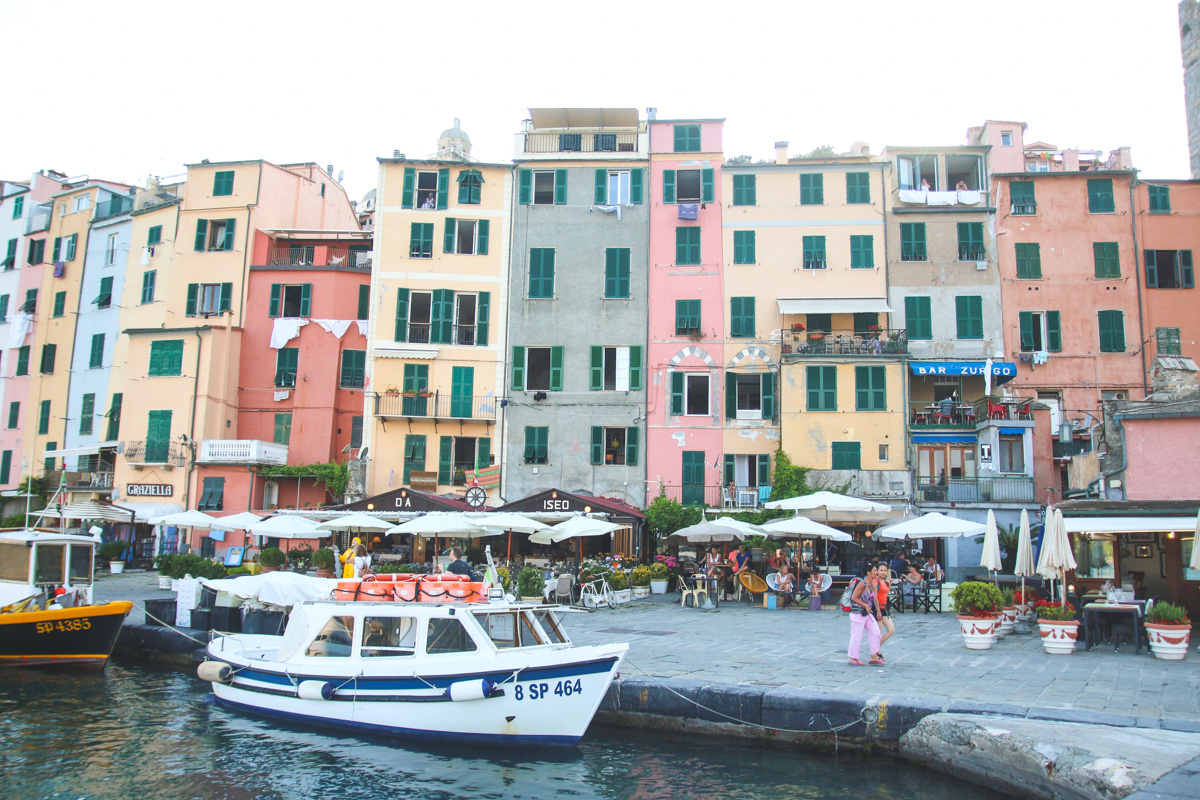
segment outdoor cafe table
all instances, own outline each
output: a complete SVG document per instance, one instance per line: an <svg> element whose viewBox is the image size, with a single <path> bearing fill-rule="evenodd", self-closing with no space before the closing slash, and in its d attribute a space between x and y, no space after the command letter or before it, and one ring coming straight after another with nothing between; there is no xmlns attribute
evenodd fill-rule
<svg viewBox="0 0 1200 800"><path fill-rule="evenodd" d="M1140 653L1142 642L1141 621L1143 613L1143 601L1130 602L1113 604L1103 603L1090 603L1083 606L1083 621L1087 643L1085 649L1089 650L1098 643L1099 633L1099 622L1101 614L1116 615L1128 615L1132 617L1133 625L1135 652Z"/></svg>
<svg viewBox="0 0 1200 800"><path fill-rule="evenodd" d="M707 596L713 603L715 607L719 607L721 583L725 576L724 569L732 565L728 563L720 563L716 565L718 574L714 577L710 577L703 571L698 572L690 576L687 576L688 580L695 584L705 583L707 586ZM694 608L701 608L697 603Z"/></svg>

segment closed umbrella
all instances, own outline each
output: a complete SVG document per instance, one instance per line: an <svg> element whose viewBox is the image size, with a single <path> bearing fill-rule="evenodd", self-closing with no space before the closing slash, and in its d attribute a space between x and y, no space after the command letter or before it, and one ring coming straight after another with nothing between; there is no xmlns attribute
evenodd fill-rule
<svg viewBox="0 0 1200 800"><path fill-rule="evenodd" d="M1052 580L1057 580L1061 583L1065 581L1065 571L1075 569L1077 564L1072 552L1065 524L1060 509L1052 508L1043 530L1041 550L1036 571L1043 576ZM1066 606L1065 589L1061 597L1061 604Z"/></svg>
<svg viewBox="0 0 1200 800"><path fill-rule="evenodd" d="M1021 591L1023 602L1025 599L1025 577L1037 575L1033 556L1030 526L1027 510L1022 509L1020 521L1016 561L1014 570L1015 574L1021 577Z"/></svg>
<svg viewBox="0 0 1200 800"><path fill-rule="evenodd" d="M987 515L982 553L981 557L980 566L992 572L995 581L994 573L1002 568L1002 563L997 526L993 510L989 509Z"/></svg>
<svg viewBox="0 0 1200 800"><path fill-rule="evenodd" d="M1193 539L1191 559L1189 565L1189 569L1195 571L1200 571L1200 512L1198 512L1196 529L1196 533Z"/></svg>

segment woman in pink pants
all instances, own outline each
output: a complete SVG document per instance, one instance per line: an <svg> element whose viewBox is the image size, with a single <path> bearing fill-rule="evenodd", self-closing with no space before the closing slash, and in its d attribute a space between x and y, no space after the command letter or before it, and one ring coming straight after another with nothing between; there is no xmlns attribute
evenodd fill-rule
<svg viewBox="0 0 1200 800"><path fill-rule="evenodd" d="M851 630L848 650L849 664L859 666L863 665L859 658L862 636L865 627L871 652L870 662L873 665L884 665L879 655L881 637L879 623L880 613L875 595L870 589L877 576L876 567L867 570L864 580L857 584L851 596Z"/></svg>

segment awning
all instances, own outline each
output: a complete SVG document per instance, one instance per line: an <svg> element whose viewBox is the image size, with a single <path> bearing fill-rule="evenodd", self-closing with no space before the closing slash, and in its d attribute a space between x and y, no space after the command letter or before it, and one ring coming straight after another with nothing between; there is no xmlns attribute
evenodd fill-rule
<svg viewBox="0 0 1200 800"><path fill-rule="evenodd" d="M163 502L153 503L130 503L124 503L122 507L136 511L136 522L145 523L154 518L182 512L183 508L180 504Z"/></svg>
<svg viewBox="0 0 1200 800"><path fill-rule="evenodd" d="M435 359L439 352L438 348L418 347L396 347L378 343L375 347L374 357L379 358L395 358L429 360Z"/></svg>
<svg viewBox="0 0 1200 800"><path fill-rule="evenodd" d="M1000 427L999 433L1005 435L1023 435L1028 429L1019 427L1015 428Z"/></svg>
<svg viewBox="0 0 1200 800"><path fill-rule="evenodd" d="M890 314L897 313L888 305L886 297L847 297L843 298L777 298L780 314L823 314L872 312Z"/></svg>
<svg viewBox="0 0 1200 800"><path fill-rule="evenodd" d="M966 361L944 362L910 362L912 374L922 376L984 376L986 361ZM992 362L992 378L993 386L1001 385L1017 377L1017 370L1015 362Z"/></svg>
<svg viewBox="0 0 1200 800"><path fill-rule="evenodd" d="M964 444L977 442L977 436L974 434L919 434L912 437L914 443L921 444L932 444L936 443L955 444Z"/></svg>
<svg viewBox="0 0 1200 800"><path fill-rule="evenodd" d="M637 108L529 108L530 117L535 129L573 128L625 128L636 129L639 122Z"/></svg>
<svg viewBox="0 0 1200 800"><path fill-rule="evenodd" d="M60 458L99 454L100 447L97 445L68 448L62 448L51 450L45 450L43 454L43 458Z"/></svg>
<svg viewBox="0 0 1200 800"><path fill-rule="evenodd" d="M1094 533L1147 532L1187 532L1194 531L1196 526L1196 516L1128 517L1071 517L1063 516L1068 533L1090 532Z"/></svg>

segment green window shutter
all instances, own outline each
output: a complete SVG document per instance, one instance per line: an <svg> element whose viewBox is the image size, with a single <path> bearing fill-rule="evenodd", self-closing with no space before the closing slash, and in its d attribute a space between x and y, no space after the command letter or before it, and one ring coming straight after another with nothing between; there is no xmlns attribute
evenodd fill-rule
<svg viewBox="0 0 1200 800"><path fill-rule="evenodd" d="M1053 352L1062 352L1060 313L1057 311L1046 311L1047 336L1048 340L1047 345L1048 351Z"/></svg>
<svg viewBox="0 0 1200 800"><path fill-rule="evenodd" d="M555 250L551 248L530 248L529 297L535 299L552 299L554 295Z"/></svg>
<svg viewBox="0 0 1200 800"><path fill-rule="evenodd" d="M1042 278L1040 264L1040 243L1016 243L1015 248L1017 279L1038 279Z"/></svg>
<svg viewBox="0 0 1200 800"><path fill-rule="evenodd" d="M479 347L488 345L490 314L490 292L479 292L477 298L476 343Z"/></svg>
<svg viewBox="0 0 1200 800"><path fill-rule="evenodd" d="M806 370L808 411L837 411L836 367L810 366Z"/></svg>
<svg viewBox="0 0 1200 800"><path fill-rule="evenodd" d="M550 383L550 390L557 391L561 391L563 383L563 346L551 346L551 362L549 379Z"/></svg>
<svg viewBox="0 0 1200 800"><path fill-rule="evenodd" d="M105 337L104 333L93 334L91 341L91 347L89 361L89 368L98 368L102 366Z"/></svg>
<svg viewBox="0 0 1200 800"><path fill-rule="evenodd" d="M1181 282L1182 288L1194 288L1194 270L1191 250L1180 250L1179 255Z"/></svg>
<svg viewBox="0 0 1200 800"><path fill-rule="evenodd" d="M220 285L219 306L218 310L222 312L231 310L233 286L232 282L225 282Z"/></svg>
<svg viewBox="0 0 1200 800"><path fill-rule="evenodd" d="M442 168L438 170L437 184L436 203L437 210L445 210L448 206L448 199L449 185L450 181L448 168Z"/></svg>
<svg viewBox="0 0 1200 800"><path fill-rule="evenodd" d="M554 205L564 205L567 201L567 175L568 171L565 169L555 169Z"/></svg>
<svg viewBox="0 0 1200 800"><path fill-rule="evenodd" d="M734 231L734 264L755 264L755 231Z"/></svg>
<svg viewBox="0 0 1200 800"><path fill-rule="evenodd" d="M832 458L832 469L839 470L856 470L861 469L861 442L832 442L831 446Z"/></svg>
<svg viewBox="0 0 1200 800"><path fill-rule="evenodd" d="M62 237L56 237L52 249L52 262L58 262L61 250ZM197 247L197 249L202 249L202 247Z"/></svg>
<svg viewBox="0 0 1200 800"><path fill-rule="evenodd" d="M531 203L532 191L532 169L519 169L519 204L525 205Z"/></svg>
<svg viewBox="0 0 1200 800"><path fill-rule="evenodd" d="M1095 274L1095 278L1120 278L1120 273L1118 244L1114 242L1094 242L1093 247Z"/></svg>
<svg viewBox="0 0 1200 800"><path fill-rule="evenodd" d="M470 418L473 409L474 389L474 367L453 366L452 371L451 398L451 416L459 418ZM427 370L425 379L427 382Z"/></svg>
<svg viewBox="0 0 1200 800"><path fill-rule="evenodd" d="M9 407L9 413L8 417L7 428L12 429L18 428L19 420L19 413L20 405L19 401L11 401Z"/></svg>
<svg viewBox="0 0 1200 800"><path fill-rule="evenodd" d="M5 295L0 296L0 323L6 320L8 313L9 295L5 294Z"/></svg>
<svg viewBox="0 0 1200 800"><path fill-rule="evenodd" d="M397 305L395 322L394 337L394 342L407 342L408 313L409 289L405 288L399 288L397 294Z"/></svg>
<svg viewBox="0 0 1200 800"><path fill-rule="evenodd" d="M79 434L89 435L93 432L94 420L94 404L95 396L92 392L82 395L80 418Z"/></svg>
<svg viewBox="0 0 1200 800"><path fill-rule="evenodd" d="M630 252L629 248L606 248L605 297L610 298L624 299L630 296L629 276Z"/></svg>
<svg viewBox="0 0 1200 800"><path fill-rule="evenodd" d="M1022 350L1032 350L1034 345L1034 329L1032 312L1023 312L1018 312L1019 319L1020 345Z"/></svg>
<svg viewBox="0 0 1200 800"><path fill-rule="evenodd" d="M755 297L731 297L731 337L746 338L752 338L755 334Z"/></svg>
<svg viewBox="0 0 1200 800"><path fill-rule="evenodd" d="M676 335L686 335L691 331L699 328L698 320L693 316L694 304L695 301L689 300L676 300L676 322L675 331Z"/></svg>
<svg viewBox="0 0 1200 800"><path fill-rule="evenodd" d="M770 458L769 454L759 454L757 458L758 470L758 485L761 487L769 486L770 482Z"/></svg>
<svg viewBox="0 0 1200 800"><path fill-rule="evenodd" d="M51 407L51 400L43 400L40 405L38 433L41 435L48 434L49 430Z"/></svg>
<svg viewBox="0 0 1200 800"><path fill-rule="evenodd" d="M733 175L733 205L738 206L751 206L756 205L756 175Z"/></svg>
<svg viewBox="0 0 1200 800"><path fill-rule="evenodd" d="M30 347L26 345L18 348L17 364L15 372L15 375L20 376L28 375L29 369L29 361Z"/></svg>
<svg viewBox="0 0 1200 800"><path fill-rule="evenodd" d="M52 317L60 317L65 314L66 290L56 292L52 312Z"/></svg>
<svg viewBox="0 0 1200 800"><path fill-rule="evenodd" d="M1162 355L1181 355L1181 346L1180 329L1176 327L1157 327L1156 332L1156 338L1157 354ZM9 428L16 427L15 414L10 414Z"/></svg>
<svg viewBox="0 0 1200 800"><path fill-rule="evenodd" d="M279 444L288 444L290 440L292 417L291 413L274 413L274 423L273 442ZM205 479L206 483L210 479Z"/></svg>
<svg viewBox="0 0 1200 800"><path fill-rule="evenodd" d="M729 485L735 482L736 478L736 456L733 454L724 454L724 484Z"/></svg>
<svg viewBox="0 0 1200 800"><path fill-rule="evenodd" d="M870 204L870 173L846 173L847 189L847 204Z"/></svg>
<svg viewBox="0 0 1200 800"><path fill-rule="evenodd" d="M453 436L441 436L439 443L438 485L450 485L453 480Z"/></svg>
<svg viewBox="0 0 1200 800"><path fill-rule="evenodd" d="M511 390L516 391L523 391L525 388L524 380L525 362L525 346L513 346L513 355L511 365Z"/></svg>
<svg viewBox="0 0 1200 800"><path fill-rule="evenodd" d="M685 373L674 371L671 375L670 402L670 413L677 416L682 415L684 410L683 406Z"/></svg>
<svg viewBox="0 0 1200 800"><path fill-rule="evenodd" d="M197 315L197 310L199 290L199 284L188 284L187 291L187 295L185 309L185 316L193 317ZM278 316L277 310L273 316Z"/></svg>
<svg viewBox="0 0 1200 800"><path fill-rule="evenodd" d="M634 168L630 170L630 204L641 204L643 200L643 168Z"/></svg>
<svg viewBox="0 0 1200 800"><path fill-rule="evenodd" d="M1169 187L1152 185L1148 187L1149 203L1149 209L1151 213L1170 213Z"/></svg>
<svg viewBox="0 0 1200 800"><path fill-rule="evenodd" d="M663 170L663 200L664 204L674 204L676 201L676 170Z"/></svg>
<svg viewBox="0 0 1200 800"><path fill-rule="evenodd" d="M700 125L678 124L674 126L674 152L699 152L701 148L700 137Z"/></svg>
<svg viewBox="0 0 1200 800"><path fill-rule="evenodd" d="M603 389L603 347L593 345L590 349L591 359L590 368L590 391L599 391Z"/></svg>
<svg viewBox="0 0 1200 800"><path fill-rule="evenodd" d="M922 261L926 259L925 236L925 223L901 223L901 256L903 261Z"/></svg>
<svg viewBox="0 0 1200 800"><path fill-rule="evenodd" d="M410 228L410 258L432 258L433 242L433 223L421 223L413 222Z"/></svg>
<svg viewBox="0 0 1200 800"><path fill-rule="evenodd" d="M41 370L39 371L43 374L53 374L55 365L57 344L44 344L42 352Z"/></svg>
<svg viewBox="0 0 1200 800"><path fill-rule="evenodd" d="M705 168L701 170L702 180L702 202L707 203L714 202L714 170L711 168Z"/></svg>
<svg viewBox="0 0 1200 800"><path fill-rule="evenodd" d="M961 222L957 224L959 256L959 260L966 261L978 261L983 259L986 255L983 242L983 230L982 223L972 223Z"/></svg>
<svg viewBox="0 0 1200 800"><path fill-rule="evenodd" d="M1088 188L1088 199L1089 213L1103 213L1115 211L1115 206L1112 179L1091 179L1087 180Z"/></svg>
<svg viewBox="0 0 1200 800"><path fill-rule="evenodd" d="M1013 181L1009 183L1010 192L1011 214L1016 215L1031 215L1036 213L1036 205L1034 181Z"/></svg>
<svg viewBox="0 0 1200 800"><path fill-rule="evenodd" d="M1099 311L1100 352L1124 352L1126 348L1123 316L1123 312L1119 310Z"/></svg>
<svg viewBox="0 0 1200 800"><path fill-rule="evenodd" d="M478 437L477 442L476 469L482 469L491 465L491 460L490 437Z"/></svg>
<svg viewBox="0 0 1200 800"><path fill-rule="evenodd" d="M455 253L456 219L447 217L444 222L443 253Z"/></svg>
<svg viewBox="0 0 1200 800"><path fill-rule="evenodd" d="M359 286L359 293L356 319L361 320L365 320L369 318L370 296L370 288L369 284L363 284Z"/></svg>
<svg viewBox="0 0 1200 800"><path fill-rule="evenodd" d="M642 389L642 348L640 345L630 346L629 355L629 387L631 391L638 391Z"/></svg>
<svg viewBox="0 0 1200 800"><path fill-rule="evenodd" d="M637 466L638 462L639 438L639 428L631 426L626 429L626 466Z"/></svg>
<svg viewBox="0 0 1200 800"><path fill-rule="evenodd" d="M156 270L149 270L143 273L143 279L141 299L141 304L153 303L156 283Z"/></svg>
<svg viewBox="0 0 1200 800"><path fill-rule="evenodd" d="M591 426L591 465L602 465L604 462L604 428L600 426Z"/></svg>
<svg viewBox="0 0 1200 800"><path fill-rule="evenodd" d="M761 411L763 420L771 420L775 419L775 376L773 372L767 372L761 374Z"/></svg>
<svg viewBox="0 0 1200 800"><path fill-rule="evenodd" d="M406 167L403 174L402 207L406 209L414 209L415 184L415 168L411 167Z"/></svg>
<svg viewBox="0 0 1200 800"><path fill-rule="evenodd" d="M932 340L931 309L931 299L927 296L907 296L905 300L905 322L908 340Z"/></svg>
<svg viewBox="0 0 1200 800"><path fill-rule="evenodd" d="M826 259L825 240L825 236L802 236L802 254L805 267L811 269L821 269L825 268Z"/></svg>
<svg viewBox="0 0 1200 800"><path fill-rule="evenodd" d="M234 236L236 224L236 219L229 218L225 220L225 224L223 247L223 251L232 251L234 248Z"/></svg>
<svg viewBox="0 0 1200 800"><path fill-rule="evenodd" d="M886 411L886 371L884 367L864 366L855 367L856 387L856 409L860 411Z"/></svg>
<svg viewBox="0 0 1200 800"><path fill-rule="evenodd" d="M280 317L281 313L282 284L271 284L269 304L269 317L274 318Z"/></svg>
<svg viewBox="0 0 1200 800"><path fill-rule="evenodd" d="M850 237L851 243L851 268L872 268L874 265L873 252L873 235L853 235Z"/></svg>
<svg viewBox="0 0 1200 800"><path fill-rule="evenodd" d="M72 234L67 240L67 251L64 260L67 261L74 261L76 254L76 247L78 234Z"/></svg>
<svg viewBox="0 0 1200 800"><path fill-rule="evenodd" d="M982 307L982 296L956 296L957 339L983 339Z"/></svg>
<svg viewBox="0 0 1200 800"><path fill-rule="evenodd" d="M1148 288L1157 288L1158 284L1157 277L1157 273L1156 250L1144 250L1145 259L1146 279L1146 284Z"/></svg>
<svg viewBox="0 0 1200 800"><path fill-rule="evenodd" d="M123 393L113 393L108 415L108 424L105 438L109 441L119 439L119 434L123 397Z"/></svg>
<svg viewBox="0 0 1200 800"><path fill-rule="evenodd" d="M801 205L823 205L823 174L803 174L800 176L801 186Z"/></svg>
<svg viewBox="0 0 1200 800"><path fill-rule="evenodd" d="M737 385L737 373L727 371L725 385L725 413L727 422L731 422L736 419L736 415L737 405L736 401Z"/></svg>
<svg viewBox="0 0 1200 800"><path fill-rule="evenodd" d="M208 221L205 219L198 219L194 241L194 251L203 251L206 249L207 229ZM57 256L57 241L56 239L55 253Z"/></svg>
<svg viewBox="0 0 1200 800"><path fill-rule="evenodd" d="M676 260L677 265L701 265L701 250L700 237L701 231L699 227L676 227L676 243L677 247Z"/></svg>
<svg viewBox="0 0 1200 800"><path fill-rule="evenodd" d="M479 255L488 255L489 233L490 225L487 219L477 221L477 231L476 236L477 240L476 247L476 253Z"/></svg>
<svg viewBox="0 0 1200 800"><path fill-rule="evenodd" d="M12 450L4 450L0 455L0 484L7 484L10 480L10 476L12 457Z"/></svg>
<svg viewBox="0 0 1200 800"><path fill-rule="evenodd" d="M605 168L597 168L595 171L595 182L594 203L598 205L605 205L607 202L607 188L608 170Z"/></svg>
<svg viewBox="0 0 1200 800"><path fill-rule="evenodd" d="M213 196L228 196L232 194L233 187L234 171L219 171L214 174Z"/></svg>
<svg viewBox="0 0 1200 800"><path fill-rule="evenodd" d="M430 343L441 344L453 344L453 321L454 291L449 289L436 289L432 291L431 312Z"/></svg>

